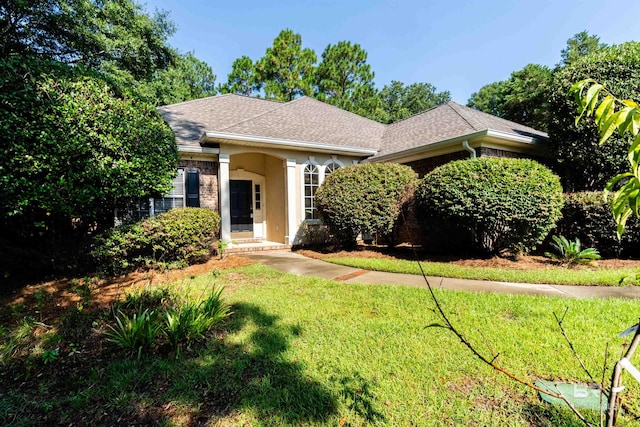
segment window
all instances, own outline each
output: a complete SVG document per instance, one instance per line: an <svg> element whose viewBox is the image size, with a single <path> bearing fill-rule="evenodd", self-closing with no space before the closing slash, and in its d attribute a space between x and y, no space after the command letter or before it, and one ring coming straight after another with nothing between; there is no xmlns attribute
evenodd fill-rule
<svg viewBox="0 0 640 427"><path fill-rule="evenodd" d="M326 165L325 170L325 178L335 171L339 169L341 166L337 163L334 161Z"/></svg>
<svg viewBox="0 0 640 427"><path fill-rule="evenodd" d="M256 210L260 210L261 208L261 189L259 184L255 184L255 208Z"/></svg>
<svg viewBox="0 0 640 427"><path fill-rule="evenodd" d="M160 198L153 198L141 200L129 211L121 218L117 218L117 220L126 221L140 219L159 214L175 208L186 207L200 207L199 190L199 171L193 170L178 169L177 174L173 181L173 188L169 193Z"/></svg>
<svg viewBox="0 0 640 427"><path fill-rule="evenodd" d="M318 217L315 205L315 194L319 186L319 170L317 166L312 164L306 164L304 171L304 196L305 218L306 220L311 219L317 219Z"/></svg>
<svg viewBox="0 0 640 427"><path fill-rule="evenodd" d="M161 198L153 199L153 215L156 215L174 208L185 207L185 171L182 169L178 169L178 173L173 182L173 188L168 194Z"/></svg>

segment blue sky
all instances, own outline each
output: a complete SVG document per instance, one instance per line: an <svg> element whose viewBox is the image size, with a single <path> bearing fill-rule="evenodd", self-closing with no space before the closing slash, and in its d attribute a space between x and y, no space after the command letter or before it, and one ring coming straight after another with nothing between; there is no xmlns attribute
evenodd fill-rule
<svg viewBox="0 0 640 427"><path fill-rule="evenodd" d="M410 1L394 0L304 0L292 1L244 0L240 1L198 0L147 0L145 4L149 12L157 9L169 11L178 28L170 43L182 52L194 51L196 56L210 65L217 76L217 82L225 82L234 59L245 54L255 60L263 56L266 49L282 29L289 28L301 34L304 47L313 48L319 57L326 46L344 40L360 44L368 53L368 60L376 75L375 80L378 88L396 79L406 84L428 81L440 90L449 90L454 101L465 104L470 95L485 84L508 78L511 73L531 63L553 66L560 61L560 52L570 37L583 30L599 36L604 43L615 44L633 40L640 41L640 2L636 0L616 2L601 0L531 0L527 1L503 0Z"/></svg>

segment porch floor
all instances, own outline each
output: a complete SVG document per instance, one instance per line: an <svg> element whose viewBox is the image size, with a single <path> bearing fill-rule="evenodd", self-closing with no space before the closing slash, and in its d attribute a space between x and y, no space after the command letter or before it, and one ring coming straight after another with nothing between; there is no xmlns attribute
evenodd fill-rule
<svg viewBox="0 0 640 427"><path fill-rule="evenodd" d="M233 244L225 250L227 254L234 254L252 252L266 251L283 250L287 250L291 249L291 245L286 245L282 243L267 241L266 240L260 241L256 241L253 239L242 240L242 239L233 240Z"/></svg>

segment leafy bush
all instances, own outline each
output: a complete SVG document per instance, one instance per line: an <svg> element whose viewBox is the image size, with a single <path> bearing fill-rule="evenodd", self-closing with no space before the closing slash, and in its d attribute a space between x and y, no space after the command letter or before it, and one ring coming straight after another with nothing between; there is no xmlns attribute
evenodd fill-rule
<svg viewBox="0 0 640 427"><path fill-rule="evenodd" d="M616 225L609 205L602 192L580 192L565 194L562 212L562 217L557 224L555 233L561 235L577 236L584 245L598 249L601 255L605 257L640 257L640 221L634 217L630 218L620 241L616 237Z"/></svg>
<svg viewBox="0 0 640 427"><path fill-rule="evenodd" d="M582 249L581 241L577 238L573 241L569 241L566 237L553 235L552 237L553 243L550 245L555 249L557 253L545 252L545 255L551 258L560 260L568 264L587 263L601 258L597 250L593 248L588 248Z"/></svg>
<svg viewBox="0 0 640 427"><path fill-rule="evenodd" d="M419 183L415 193L416 215L429 236L439 232L450 240L457 238L462 245L474 248L487 256L506 250L528 252L543 240L560 216L562 204L562 189L558 177L545 167L532 160L520 159L479 158L452 162L439 167L424 177Z"/></svg>
<svg viewBox="0 0 640 427"><path fill-rule="evenodd" d="M346 166L330 174L315 194L315 199L319 213L334 235L338 237L343 244L354 245L357 237L360 233L379 234L386 236L391 235L402 208L410 199L416 184L416 174L412 169L405 165L381 163Z"/></svg>
<svg viewBox="0 0 640 427"><path fill-rule="evenodd" d="M554 75L554 79L549 96L549 135L556 144L556 154L566 191L601 190L609 179L627 170L627 155L628 147L626 139L616 135L612 136L608 144L598 146L599 137L596 125L591 119L575 123L577 104L573 97L567 96L571 87L574 83L587 78L592 78L607 85L607 89L620 99L635 99L640 91L640 82L637 77L640 73L640 42L630 42L615 46L611 46L584 57L557 71Z"/></svg>
<svg viewBox="0 0 640 427"><path fill-rule="evenodd" d="M131 225L116 227L98 239L92 255L104 273L119 273L128 269L140 266L167 265L173 263L183 265L191 263L210 253L219 233L220 220L217 213L205 208L181 208L168 211L157 216L143 220Z"/></svg>

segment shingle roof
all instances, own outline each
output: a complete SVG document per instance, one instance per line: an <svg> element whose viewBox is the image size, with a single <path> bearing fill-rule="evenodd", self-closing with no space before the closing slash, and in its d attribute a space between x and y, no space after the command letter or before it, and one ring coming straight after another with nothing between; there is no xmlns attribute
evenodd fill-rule
<svg viewBox="0 0 640 427"><path fill-rule="evenodd" d="M231 94L190 101L162 107L158 109L175 133L179 145L198 145L201 137L207 131L215 131L241 135L245 135L359 148L378 149L377 156L395 153L445 140L462 137L481 131L490 129L514 135L522 135L537 138L546 138L546 133L451 102L439 106L391 125L384 125L311 98L304 97L285 103Z"/></svg>
<svg viewBox="0 0 640 427"><path fill-rule="evenodd" d="M453 102L449 102L406 119L387 126L377 156L382 156L446 140L460 137L489 129L515 135L526 136L541 139L547 138L547 134L532 128L482 112Z"/></svg>
<svg viewBox="0 0 640 427"><path fill-rule="evenodd" d="M211 131L220 130L239 122L266 112L284 105L280 102L232 94L214 96L161 107L158 110L173 130L178 144L187 145L199 145L199 140L205 131Z"/></svg>
<svg viewBox="0 0 640 427"><path fill-rule="evenodd" d="M309 97L302 97L252 118L240 122L220 130L224 132L245 135L259 135L265 137L361 148L377 149L386 125L362 117Z"/></svg>

